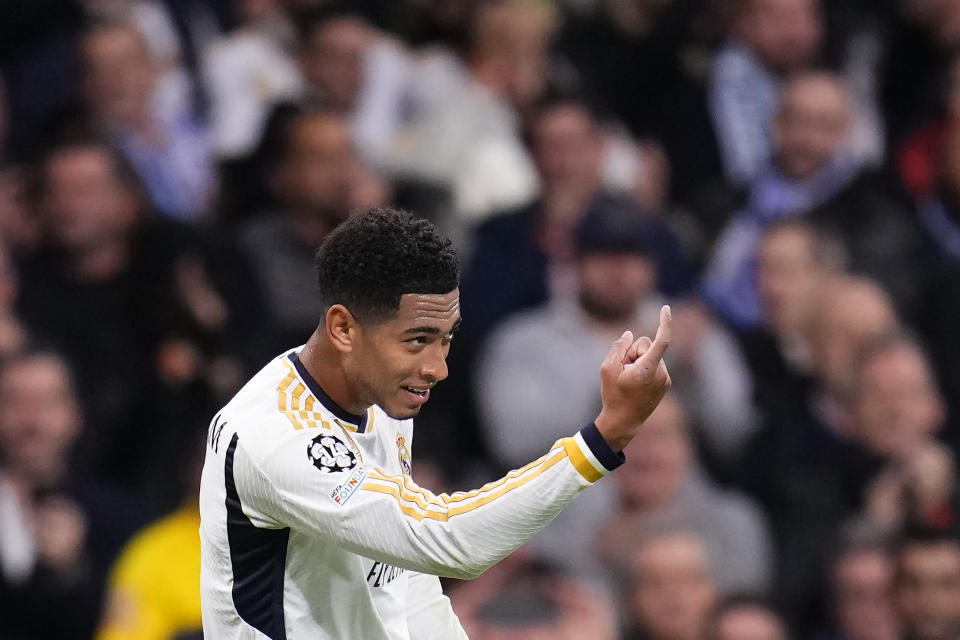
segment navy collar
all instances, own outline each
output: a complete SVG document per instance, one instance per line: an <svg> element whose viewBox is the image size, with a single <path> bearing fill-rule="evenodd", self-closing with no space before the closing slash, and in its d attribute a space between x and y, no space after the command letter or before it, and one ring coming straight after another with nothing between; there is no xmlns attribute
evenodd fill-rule
<svg viewBox="0 0 960 640"><path fill-rule="evenodd" d="M354 414L347 411L334 402L309 373L299 358L297 352L292 352L288 357L299 375L311 392L320 402L323 406L338 418L343 421L357 426L357 433L364 433L367 425L367 412L361 415Z"/></svg>

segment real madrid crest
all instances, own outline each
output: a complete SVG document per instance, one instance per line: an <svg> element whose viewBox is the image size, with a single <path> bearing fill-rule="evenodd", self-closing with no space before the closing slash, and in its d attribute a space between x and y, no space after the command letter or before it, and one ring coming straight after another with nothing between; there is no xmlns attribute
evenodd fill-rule
<svg viewBox="0 0 960 640"><path fill-rule="evenodd" d="M410 475L411 471L411 464L409 451L406 445L405 437L401 434L397 434L396 442L398 449L398 457L403 474Z"/></svg>

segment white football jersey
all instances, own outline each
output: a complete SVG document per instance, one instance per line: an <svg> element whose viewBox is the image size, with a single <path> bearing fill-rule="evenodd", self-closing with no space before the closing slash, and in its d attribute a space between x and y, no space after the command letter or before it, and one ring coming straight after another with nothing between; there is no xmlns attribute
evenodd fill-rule
<svg viewBox="0 0 960 640"><path fill-rule="evenodd" d="M361 416L349 414L331 401L298 360L295 349L276 358L248 382L211 422L200 494L202 561L201 585L204 637L225 640L253 638L331 640L447 640L466 637L436 576L473 578L523 544L561 511L577 494L621 463L623 457L612 452L593 425L555 443L544 456L474 491L435 495L410 480L412 420L395 420L374 406Z"/></svg>

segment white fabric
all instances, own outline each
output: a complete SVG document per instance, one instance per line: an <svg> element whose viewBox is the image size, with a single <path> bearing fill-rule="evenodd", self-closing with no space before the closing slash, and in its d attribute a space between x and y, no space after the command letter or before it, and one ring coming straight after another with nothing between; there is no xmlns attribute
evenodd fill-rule
<svg viewBox="0 0 960 640"><path fill-rule="evenodd" d="M28 515L24 510L14 488L9 481L0 476L0 571L5 579L13 584L28 580L33 571L36 559L36 547L33 530Z"/></svg>
<svg viewBox="0 0 960 640"><path fill-rule="evenodd" d="M203 75L210 98L210 114L212 141L215 152L222 157L237 157L251 152L260 139L266 119L272 106L279 101L297 99L302 91L302 83L297 65L269 34L253 29L245 29L226 36L209 47L203 58Z"/></svg>
<svg viewBox="0 0 960 640"><path fill-rule="evenodd" d="M557 442L544 457L476 491L436 496L416 486L406 474L403 458L412 441L412 421L392 419L376 406L368 411L366 432L356 431L319 402L284 353L266 366L222 409L212 424L200 492L202 562L201 587L205 637L221 640L265 637L239 615L235 600L234 565L228 519L227 451L232 452L232 477L244 516L256 530L289 530L281 575L275 566L240 585L245 589L282 576L282 622L287 638L393 640L466 637L434 575L473 578L528 540L585 488L608 471L583 451L583 440L570 437ZM338 439L342 445L336 468L333 456L318 459L315 444L320 435ZM281 603L275 598L262 605L276 611ZM349 468L347 449L357 464ZM310 456L327 463L326 472Z"/></svg>

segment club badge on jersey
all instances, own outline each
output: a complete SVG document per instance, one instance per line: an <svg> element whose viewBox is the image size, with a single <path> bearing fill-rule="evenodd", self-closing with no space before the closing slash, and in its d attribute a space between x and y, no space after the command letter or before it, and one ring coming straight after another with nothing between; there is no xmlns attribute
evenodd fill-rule
<svg viewBox="0 0 960 640"><path fill-rule="evenodd" d="M409 451L406 445L405 437L401 434L397 434L396 442L398 449L398 455L399 461L402 471L405 475L410 475L411 471L411 464Z"/></svg>

